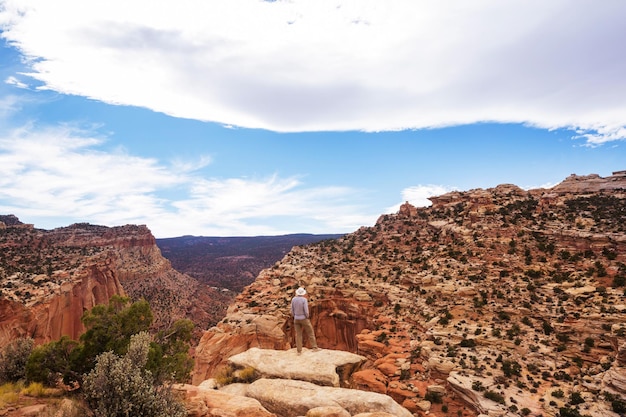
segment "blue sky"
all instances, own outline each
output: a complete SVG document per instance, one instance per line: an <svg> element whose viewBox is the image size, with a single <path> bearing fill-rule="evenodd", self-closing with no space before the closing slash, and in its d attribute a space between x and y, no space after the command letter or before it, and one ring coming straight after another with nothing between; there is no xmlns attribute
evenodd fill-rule
<svg viewBox="0 0 626 417"><path fill-rule="evenodd" d="M427 2L414 0L340 1L183 0L177 3L160 1L0 0L0 214L16 214L22 221L46 229L82 222L107 225L146 224L157 237L192 235L217 236L249 236L294 233L342 233L373 225L380 214L396 212L404 200L423 207L429 196L512 183L526 189L553 186L571 174L609 176L614 171L626 169L626 58L622 45L626 35L626 3L617 0L604 2L532 1Z"/></svg>

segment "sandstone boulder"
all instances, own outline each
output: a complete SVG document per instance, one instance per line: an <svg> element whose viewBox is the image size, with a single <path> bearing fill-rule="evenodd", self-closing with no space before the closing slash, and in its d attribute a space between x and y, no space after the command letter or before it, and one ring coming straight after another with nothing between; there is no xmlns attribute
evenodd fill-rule
<svg viewBox="0 0 626 417"><path fill-rule="evenodd" d="M513 416L513 414L508 412L504 407L497 403L486 398L478 392L473 390L472 388L473 379L456 372L451 372L447 380L447 381L452 392L453 392L479 412L490 416L494 415Z"/></svg>
<svg viewBox="0 0 626 417"><path fill-rule="evenodd" d="M456 365L450 361L437 356L432 356L425 365L425 367L433 371L443 374L447 375L456 368Z"/></svg>
<svg viewBox="0 0 626 417"><path fill-rule="evenodd" d="M330 406L343 408L353 415L361 413L380 412L388 413L397 417L412 417L412 414L387 395L344 388L320 386L304 381L269 379L259 379L248 387L247 396L256 399L268 410L280 416L293 416L306 415L309 410L318 407Z"/></svg>
<svg viewBox="0 0 626 417"><path fill-rule="evenodd" d="M236 417L277 417L268 411L255 399L231 394L217 390L205 389L190 385L177 385L173 388L185 396L185 404L187 411L189 417L221 416Z"/></svg>
<svg viewBox="0 0 626 417"><path fill-rule="evenodd" d="M626 368L622 367L613 367L605 372L602 382L606 390L616 393L622 396L626 396Z"/></svg>
<svg viewBox="0 0 626 417"><path fill-rule="evenodd" d="M229 362L238 367L252 367L264 377L290 379L295 379L333 387L346 386L353 372L357 370L367 358L349 352L323 349L316 351L304 349L301 355L298 355L296 349L291 349L286 351L267 349L252 348L244 352L240 353L229 358Z"/></svg>

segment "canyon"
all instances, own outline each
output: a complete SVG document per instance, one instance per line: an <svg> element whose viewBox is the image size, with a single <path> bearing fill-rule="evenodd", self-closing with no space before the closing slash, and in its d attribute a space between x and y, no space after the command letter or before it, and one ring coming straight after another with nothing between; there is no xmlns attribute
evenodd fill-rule
<svg viewBox="0 0 626 417"><path fill-rule="evenodd" d="M347 384L354 388L386 394L417 415L545 415L618 416L626 396L626 305L624 301L626 278L626 171L608 177L572 175L551 189L525 190L510 184L431 197L432 206L421 209L404 203L397 214L382 215L373 227L364 227L339 239L295 248L278 263L264 271L236 297L223 320L203 335L196 350L195 385L220 372L231 356L254 348L286 350L294 346L292 319L289 315L289 303L299 285L306 288L319 347L352 352L368 358Z"/></svg>
<svg viewBox="0 0 626 417"><path fill-rule="evenodd" d="M197 325L193 382L184 391L205 399L199 415L213 415L206 405L208 393L199 388L233 365L233 358L256 349L289 353L295 344L289 304L297 287L305 286L318 345L326 352L349 352L364 359L341 379L341 388L385 395L414 415L501 416L572 416L581 415L618 417L626 410L626 170L607 177L571 175L553 188L525 190L508 183L492 188L453 192L431 198L431 207L415 207L405 202L397 213L381 215L375 224L334 239L296 246L261 272L237 294L209 286L173 269L146 226L101 227L82 223L48 231L22 223L14 216L0 216L0 278L3 284L0 300L0 346L19 336L32 336L40 343L66 335L76 339L83 331L81 313L117 294L149 300L156 317L155 328L162 328L178 318L192 318ZM269 386L277 382L260 381L249 386Z"/></svg>

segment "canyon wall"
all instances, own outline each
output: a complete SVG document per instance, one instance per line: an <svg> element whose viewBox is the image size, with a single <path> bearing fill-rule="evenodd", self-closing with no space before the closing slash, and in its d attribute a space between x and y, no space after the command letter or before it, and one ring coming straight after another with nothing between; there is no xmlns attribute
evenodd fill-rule
<svg viewBox="0 0 626 417"><path fill-rule="evenodd" d="M155 317L154 328L164 328L179 318L192 318L200 331L213 325L224 314L213 310L213 305L230 298L218 291L200 284L192 278L173 270L168 260L162 257L151 231L145 226L130 225L110 228L82 223L52 230L42 230L22 223L14 216L0 216L0 279L3 285L0 300L0 347L16 336L31 336L40 344L66 335L76 340L84 330L81 320L83 313L98 304L106 304L113 295L127 295L133 300L144 298L150 303Z"/></svg>

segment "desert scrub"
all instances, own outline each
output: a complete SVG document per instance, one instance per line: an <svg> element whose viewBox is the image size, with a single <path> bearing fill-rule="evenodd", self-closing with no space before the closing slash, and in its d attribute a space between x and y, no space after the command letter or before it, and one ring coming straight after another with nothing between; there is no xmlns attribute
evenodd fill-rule
<svg viewBox="0 0 626 417"><path fill-rule="evenodd" d="M493 401L501 404L505 404L505 400L503 396L500 394L494 391L489 390L484 393L484 397Z"/></svg>
<svg viewBox="0 0 626 417"><path fill-rule="evenodd" d="M246 367L242 369L234 372L235 381L243 383L250 383L256 380L258 376L255 368L251 367Z"/></svg>
<svg viewBox="0 0 626 417"><path fill-rule="evenodd" d="M214 378L218 386L223 386L228 385L234 383L250 383L256 380L259 376L255 368L251 367L247 367L240 369L235 369L231 366L226 366L228 367L223 368L216 374Z"/></svg>
<svg viewBox="0 0 626 417"><path fill-rule="evenodd" d="M142 332L131 337L128 352L123 356L118 356L112 352L106 352L98 356L94 369L85 377L83 388L86 401L91 407L96 417L121 417L132 416L155 417L185 417L186 413L184 406L174 398L169 387L156 384L151 372L145 369L150 346L150 337L147 332Z"/></svg>
<svg viewBox="0 0 626 417"><path fill-rule="evenodd" d="M15 382L24 378L25 374L26 364L34 346L34 340L31 338L17 338L11 342L0 351L0 382Z"/></svg>
<svg viewBox="0 0 626 417"><path fill-rule="evenodd" d="M233 372L233 368L229 366L226 367L221 369L214 377L215 381L218 386L223 386L228 385L234 382Z"/></svg>
<svg viewBox="0 0 626 417"><path fill-rule="evenodd" d="M46 388L42 383L38 382L32 382L20 390L20 394L32 397L55 397L61 395L61 390L53 388Z"/></svg>

